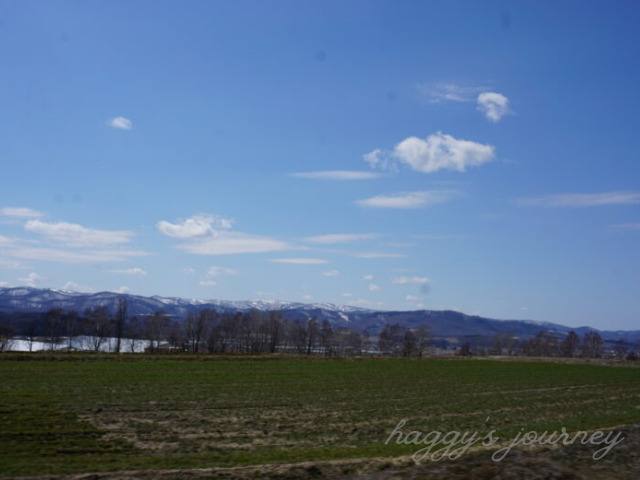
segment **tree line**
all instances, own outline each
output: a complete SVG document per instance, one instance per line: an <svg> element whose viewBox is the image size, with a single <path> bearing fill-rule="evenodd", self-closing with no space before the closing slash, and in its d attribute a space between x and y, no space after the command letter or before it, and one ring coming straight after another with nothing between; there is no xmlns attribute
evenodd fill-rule
<svg viewBox="0 0 640 480"><path fill-rule="evenodd" d="M105 305L86 309L81 313L54 307L43 314L14 314L12 322L0 314L0 351L6 350L14 337L18 335L27 340L30 352L36 342L43 342L49 350L78 349L78 338L84 339L83 350L106 351L118 353L143 351L154 352L224 353L237 354L291 353L305 355L344 356L376 355L400 357L421 357L443 351L435 347L440 341L431 338L428 327L409 328L396 323L384 325L376 337L365 331L333 327L327 320L319 321L315 318L303 320L289 318L281 311L261 311L257 310L226 312L209 309L189 312L184 319L174 319L161 310L147 315L129 315L126 299L119 298L113 313ZM503 356L572 357L598 358L607 357L638 359L637 353L624 341L619 341L612 350L607 350L601 336L595 331L586 332L581 338L572 330L563 338L541 330L535 337L519 340L513 334L497 335L491 340L474 343L465 340L454 352L461 356L484 355Z"/></svg>

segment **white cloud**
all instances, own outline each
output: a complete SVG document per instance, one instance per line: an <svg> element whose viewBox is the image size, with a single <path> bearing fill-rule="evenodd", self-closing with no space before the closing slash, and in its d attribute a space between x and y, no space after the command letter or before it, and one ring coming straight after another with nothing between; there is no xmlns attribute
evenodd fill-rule
<svg viewBox="0 0 640 480"><path fill-rule="evenodd" d="M624 230L640 230L640 223L623 223L625 224L621 224L613 225L612 228Z"/></svg>
<svg viewBox="0 0 640 480"><path fill-rule="evenodd" d="M97 247L109 245L125 243L130 241L134 233L127 231L112 231L92 229L87 228L80 225L66 222L58 222L52 223L39 220L30 220L25 224L24 228L28 231L42 235L49 239L62 243L66 246L73 247Z"/></svg>
<svg viewBox="0 0 640 480"><path fill-rule="evenodd" d="M29 208L21 207L6 207L4 208L0 208L0 215L13 217L30 218L38 218L44 216L44 214L35 210Z"/></svg>
<svg viewBox="0 0 640 480"><path fill-rule="evenodd" d="M370 259L381 258L404 258L407 256L403 254L390 253L378 252L363 252L359 253L356 253L351 256L358 258Z"/></svg>
<svg viewBox="0 0 640 480"><path fill-rule="evenodd" d="M640 193L636 192L605 192L603 193L595 193L589 194L571 193L548 195L538 197L526 198L518 200L519 204L525 206L550 207L587 207L613 205L627 205L640 203Z"/></svg>
<svg viewBox="0 0 640 480"><path fill-rule="evenodd" d="M128 257L149 255L146 252L134 250L118 249L106 250L72 251L50 248L43 248L35 247L33 248L19 248L8 250L6 253L12 257L33 260L52 261L66 263L95 263L127 260Z"/></svg>
<svg viewBox="0 0 640 480"><path fill-rule="evenodd" d="M306 242L318 244L332 244L352 242L362 240L366 240L376 238L377 235L373 234L325 234L327 235L322 235L304 238Z"/></svg>
<svg viewBox="0 0 640 480"><path fill-rule="evenodd" d="M217 284L215 281L211 280L203 280L199 282L200 287L201 286L216 286Z"/></svg>
<svg viewBox="0 0 640 480"><path fill-rule="evenodd" d="M288 249L289 245L281 241L267 237L263 237L236 232L220 232L212 237L179 245L177 248L184 250L190 253L204 255L220 255L250 253L259 253L279 251Z"/></svg>
<svg viewBox="0 0 640 480"><path fill-rule="evenodd" d="M326 277L336 277L340 275L340 273L338 270L334 269L335 270L331 270L323 272L322 271L322 275Z"/></svg>
<svg viewBox="0 0 640 480"><path fill-rule="evenodd" d="M133 128L132 121L124 117L115 117L108 120L107 123L110 126L117 129L130 130Z"/></svg>
<svg viewBox="0 0 640 480"><path fill-rule="evenodd" d="M431 190L427 191L403 192L387 195L380 195L373 197L355 201L357 205L365 207L378 208L407 209L411 209L425 207L445 202L454 198L460 196L460 192L448 190Z"/></svg>
<svg viewBox="0 0 640 480"><path fill-rule="evenodd" d="M208 270L206 274L209 277L217 277L223 275L237 275L239 274L238 270L233 269L219 266L211 266Z"/></svg>
<svg viewBox="0 0 640 480"><path fill-rule="evenodd" d="M44 277L34 272L30 273L26 276L27 277L19 278L19 281L23 283L25 285L31 287L35 287L37 283L45 279L44 278Z"/></svg>
<svg viewBox="0 0 640 480"><path fill-rule="evenodd" d="M397 144L391 152L377 149L364 156L365 160L373 167L384 168L393 168L397 163L406 164L414 170L426 174L432 173L442 170L451 170L463 172L469 167L482 165L495 159L495 147L467 140L457 139L450 135L437 132L424 139L416 137L409 137Z"/></svg>
<svg viewBox="0 0 640 480"><path fill-rule="evenodd" d="M8 282L4 281L0 281L0 287L6 287L10 284Z"/></svg>
<svg viewBox="0 0 640 480"><path fill-rule="evenodd" d="M313 296L308 294L306 294L302 296L302 299L307 300L312 300L313 298Z"/></svg>
<svg viewBox="0 0 640 480"><path fill-rule="evenodd" d="M349 298L353 297L353 294L348 292L343 292L341 295L342 297Z"/></svg>
<svg viewBox="0 0 640 480"><path fill-rule="evenodd" d="M417 85L417 89L420 94L427 99L428 103L457 102L472 102L477 94L481 91L486 89L486 87L478 86L463 86L453 83L425 83Z"/></svg>
<svg viewBox="0 0 640 480"><path fill-rule="evenodd" d="M387 152L381 149L376 149L372 151L363 155L363 159L368 163L371 168L379 168L379 169L396 171L397 170L395 161L391 158Z"/></svg>
<svg viewBox="0 0 640 480"><path fill-rule="evenodd" d="M160 221L156 225L160 232L170 237L188 241L176 247L193 254L208 255L218 255L248 253L258 253L280 251L290 248L288 244L273 238L248 234L228 230L233 226L231 221L221 217L210 215L196 215L176 224L165 221Z"/></svg>
<svg viewBox="0 0 640 480"><path fill-rule="evenodd" d="M404 284L425 284L430 283L430 280L426 277L413 276L411 277L401 276L393 279L392 283L401 285Z"/></svg>
<svg viewBox="0 0 640 480"><path fill-rule="evenodd" d="M219 229L226 230L232 228L232 221L225 218L212 215L195 215L185 220L174 224L163 220L155 224L160 232L172 238L185 239L190 239L207 237L217 235Z"/></svg>
<svg viewBox="0 0 640 480"><path fill-rule="evenodd" d="M62 288L62 290L83 293L94 293L95 290L92 288L87 286L83 286L78 284L77 283L72 281L68 281Z"/></svg>
<svg viewBox="0 0 640 480"><path fill-rule="evenodd" d="M269 259L270 262L278 263L293 264L305 265L320 264L325 264L329 262L323 259L311 258L281 258L279 259Z"/></svg>
<svg viewBox="0 0 640 480"><path fill-rule="evenodd" d="M187 267L182 269L183 274L188 275L190 275L195 274L196 270L195 269L190 267Z"/></svg>
<svg viewBox="0 0 640 480"><path fill-rule="evenodd" d="M113 273L130 275L137 276L145 276L149 273L147 271L143 269L138 267L133 267L135 268L123 269L117 269L109 270L109 272Z"/></svg>
<svg viewBox="0 0 640 480"><path fill-rule="evenodd" d="M363 276L364 280L368 281L373 280L374 276L370 274L368 274Z"/></svg>
<svg viewBox="0 0 640 480"><path fill-rule="evenodd" d="M495 155L494 146L477 143L472 141L456 139L452 136L439 132L429 136L426 140L415 137L409 137L396 145L393 152L393 156L413 169L423 173L431 173L445 169L464 172L467 167L478 166L493 160Z"/></svg>
<svg viewBox="0 0 640 480"><path fill-rule="evenodd" d="M117 289L112 291L115 293L125 294L126 293L130 291L130 288L126 286L121 286Z"/></svg>
<svg viewBox="0 0 640 480"><path fill-rule="evenodd" d="M485 115L488 120L495 123L499 121L503 117L511 112L509 108L509 101L507 97L499 93L491 92L484 92L479 94L477 99L478 109L480 111Z"/></svg>
<svg viewBox="0 0 640 480"><path fill-rule="evenodd" d="M19 242L17 239L5 236L0 234L0 247L7 247L16 246Z"/></svg>
<svg viewBox="0 0 640 480"><path fill-rule="evenodd" d="M373 292L374 291L379 291L380 289L381 288L377 285L372 283L368 285L368 290Z"/></svg>
<svg viewBox="0 0 640 480"><path fill-rule="evenodd" d="M381 176L375 173L362 171L347 171L338 170L334 171L324 171L304 172L294 173L290 175L299 178L319 180L337 180L341 181L348 180L363 180L379 178Z"/></svg>
<svg viewBox="0 0 640 480"><path fill-rule="evenodd" d="M406 297L405 297L408 302L418 302L420 301L419 297L418 297L411 295L406 295Z"/></svg>

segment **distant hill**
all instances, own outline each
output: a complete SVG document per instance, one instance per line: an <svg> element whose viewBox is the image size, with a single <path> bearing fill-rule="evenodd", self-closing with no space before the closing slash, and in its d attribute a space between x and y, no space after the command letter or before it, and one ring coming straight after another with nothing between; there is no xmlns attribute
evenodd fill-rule
<svg viewBox="0 0 640 480"><path fill-rule="evenodd" d="M599 331L588 327L572 328L553 323L522 320L500 320L470 315L455 311L420 310L416 311L378 311L349 306L341 306L325 303L308 304L293 302L267 301L235 301L201 300L154 296L150 297L109 292L87 293L21 287L17 288L0 288L0 312L10 313L21 312L45 312L51 308L61 308L80 312L98 305L107 307L114 312L118 299L126 298L130 315L147 315L160 310L175 318L184 318L188 312L209 308L224 312L248 311L255 308L262 311L279 310L292 319L306 320L315 317L320 321L327 320L335 327L369 331L374 336L386 325L396 323L412 328L424 325L429 327L432 337L439 339L473 340L484 344L497 335L511 334L521 339L530 338L543 330L563 338L571 329L580 335L590 330L598 331L602 337L610 342L622 339L635 343L640 341L640 330L630 331Z"/></svg>

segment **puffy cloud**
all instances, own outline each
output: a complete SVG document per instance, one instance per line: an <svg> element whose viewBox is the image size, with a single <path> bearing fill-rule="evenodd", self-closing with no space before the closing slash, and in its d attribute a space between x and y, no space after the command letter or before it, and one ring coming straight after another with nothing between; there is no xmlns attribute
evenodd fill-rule
<svg viewBox="0 0 640 480"><path fill-rule="evenodd" d="M426 191L403 192L386 195L380 195L373 197L356 201L355 203L360 206L374 208L411 209L425 207L445 202L452 199L460 196L460 192L449 190L430 190Z"/></svg>
<svg viewBox="0 0 640 480"><path fill-rule="evenodd" d="M182 269L182 272L186 275L190 275L195 274L196 270L194 268L188 267L186 267Z"/></svg>
<svg viewBox="0 0 640 480"><path fill-rule="evenodd" d="M325 264L329 262L323 259L311 258L280 258L278 259L269 259L270 262L278 263L293 264L306 265L321 264Z"/></svg>
<svg viewBox="0 0 640 480"><path fill-rule="evenodd" d="M131 120L124 117L118 116L120 117L115 117L108 120L107 123L110 126L117 129L130 130L134 127Z"/></svg>
<svg viewBox="0 0 640 480"><path fill-rule="evenodd" d="M402 162L407 164L415 170L424 173L432 173L444 169L464 172L467 167L481 165L494 159L495 151L494 146L477 143L472 141L456 139L452 136L439 132L424 139L410 137L397 144L392 155Z"/></svg>
<svg viewBox="0 0 640 480"><path fill-rule="evenodd" d="M147 271L143 269L138 267L133 267L135 268L123 269L113 269L108 271L112 273L113 273L129 275L136 276L145 276L149 273Z"/></svg>
<svg viewBox="0 0 640 480"><path fill-rule="evenodd" d="M391 152L376 150L365 155L365 159L372 167L387 168L398 163L407 165L416 171L427 174L436 172L440 170L452 170L464 173L468 167L479 166L495 159L495 150L493 146L467 140L457 139L450 135L437 132L424 139L416 137L408 137L397 144Z"/></svg>
<svg viewBox="0 0 640 480"><path fill-rule="evenodd" d="M338 270L334 269L335 270L331 270L323 272L322 271L322 275L326 277L336 277L340 275L340 273Z"/></svg>
<svg viewBox="0 0 640 480"><path fill-rule="evenodd" d="M628 205L640 203L640 193L636 192L617 192L594 193L590 194L570 193L547 195L536 197L520 199L518 203L523 206L546 207L588 207L612 205Z"/></svg>
<svg viewBox="0 0 640 480"><path fill-rule="evenodd" d="M334 244L352 242L360 240L366 240L376 238L377 235L373 234L325 234L327 235L322 235L304 238L306 242L318 244Z"/></svg>
<svg viewBox="0 0 640 480"><path fill-rule="evenodd" d="M381 288L377 285L372 283L368 285L368 290L373 292L374 291L379 291Z"/></svg>
<svg viewBox="0 0 640 480"><path fill-rule="evenodd" d="M375 173L363 171L349 171L338 170L334 171L324 171L304 172L294 173L290 175L299 178L319 180L336 180L340 181L357 180L365 180L378 178L381 176Z"/></svg>
<svg viewBox="0 0 640 480"><path fill-rule="evenodd" d="M130 241L134 233L127 231L112 231L92 229L76 224L65 222L46 222L37 220L29 220L23 227L28 231L42 235L48 239L61 243L69 247L97 247L125 243Z"/></svg>
<svg viewBox="0 0 640 480"><path fill-rule="evenodd" d="M160 232L172 238L185 239L200 238L217 235L219 228L224 230L232 228L232 222L228 219L212 215L195 215L183 221L176 223L172 223L163 220L155 224Z"/></svg>
<svg viewBox="0 0 640 480"><path fill-rule="evenodd" d="M0 215L13 217L28 218L39 218L45 215L38 211L29 208L21 207L5 207L0 209Z"/></svg>
<svg viewBox="0 0 640 480"><path fill-rule="evenodd" d="M19 278L19 281L23 283L25 285L31 287L35 287L37 283L45 279L44 278L44 277L34 272L30 273L26 276L27 277Z"/></svg>
<svg viewBox="0 0 640 480"><path fill-rule="evenodd" d="M478 109L480 111L485 115L488 120L494 123L500 121L503 117L511 112L509 108L509 101L507 97L499 93L491 92L484 92L479 94L477 99Z"/></svg>
<svg viewBox="0 0 640 480"><path fill-rule="evenodd" d="M172 223L162 220L155 225L160 232L170 237L187 241L176 247L190 253L202 255L218 255L248 253L259 253L285 250L290 248L288 244L273 238L231 231L232 223L229 219L211 215L196 215L177 223Z"/></svg>
<svg viewBox="0 0 640 480"><path fill-rule="evenodd" d="M369 280L373 280L374 276L370 274L368 274L363 276L364 280L371 281Z"/></svg>

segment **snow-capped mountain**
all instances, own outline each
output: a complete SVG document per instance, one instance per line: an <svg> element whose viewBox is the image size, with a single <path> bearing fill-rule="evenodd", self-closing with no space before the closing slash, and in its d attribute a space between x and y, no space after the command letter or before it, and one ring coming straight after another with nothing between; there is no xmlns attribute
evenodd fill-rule
<svg viewBox="0 0 640 480"><path fill-rule="evenodd" d="M182 319L190 312L197 312L208 308L223 312L244 312L254 309L265 311L279 310L291 319L305 321L313 317L320 321L328 320L334 327L369 331L375 335L387 324L398 324L412 328L424 325L428 326L433 337L445 338L450 337L471 339L492 338L498 335L512 334L520 338L528 338L536 335L543 330L562 338L572 329L581 336L589 330L597 330L587 327L573 328L553 323L528 320L499 320L464 314L460 312L424 310L416 311L378 311L355 307L325 303L303 303L272 300L234 301L190 299L156 296L148 297L110 292L84 293L26 287L14 288L0 288L0 312L45 312L51 308L60 308L82 312L87 308L105 306L114 312L119 298L127 299L129 315L148 315L160 310L177 319ZM640 331L600 331L602 337L612 342L621 339L640 342Z"/></svg>

